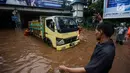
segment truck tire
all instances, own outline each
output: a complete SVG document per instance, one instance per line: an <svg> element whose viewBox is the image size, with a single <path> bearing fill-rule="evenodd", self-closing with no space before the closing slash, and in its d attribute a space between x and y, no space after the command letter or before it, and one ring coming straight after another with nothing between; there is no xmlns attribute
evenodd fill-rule
<svg viewBox="0 0 130 73"><path fill-rule="evenodd" d="M44 40L45 44L46 43L51 47L53 47L52 42L50 41L51 40L45 37Z"/></svg>
<svg viewBox="0 0 130 73"><path fill-rule="evenodd" d="M51 47L53 47L52 44L52 43L48 38L47 44Z"/></svg>

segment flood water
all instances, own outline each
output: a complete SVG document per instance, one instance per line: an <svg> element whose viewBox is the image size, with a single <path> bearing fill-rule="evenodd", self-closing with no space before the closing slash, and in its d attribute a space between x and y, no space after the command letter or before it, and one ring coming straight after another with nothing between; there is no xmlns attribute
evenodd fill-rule
<svg viewBox="0 0 130 73"><path fill-rule="evenodd" d="M62 64L66 65L70 67L76 67L88 65L86 64L89 63L90 58L93 52L96 42L95 38L94 31L89 31L85 30L82 32L83 40L81 40L80 44L70 49L62 51L56 51L55 49L48 46L40 39L35 38L37 37L29 36L24 36L24 32L20 30L5 29L6 30L0 30L0 73L59 73L57 69L58 66ZM117 44L116 47L116 55L113 64L112 68L109 73L130 73L130 40L129 43L122 45Z"/></svg>
<svg viewBox="0 0 130 73"><path fill-rule="evenodd" d="M36 49L40 48L35 44L37 42L34 42L29 38L25 36L24 36L22 31L18 32L20 31L10 30L0 30L0 73L47 73L48 71L51 67L50 64L51 62L52 61L42 56L40 55L42 55L40 51Z"/></svg>

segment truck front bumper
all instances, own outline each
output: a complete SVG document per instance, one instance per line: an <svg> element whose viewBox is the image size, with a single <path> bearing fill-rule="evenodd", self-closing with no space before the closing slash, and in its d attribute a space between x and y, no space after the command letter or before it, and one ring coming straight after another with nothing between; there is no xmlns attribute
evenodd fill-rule
<svg viewBox="0 0 130 73"><path fill-rule="evenodd" d="M77 40L77 41L63 45L59 46L56 46L56 50L60 51L61 50L67 49L71 47L73 47L79 43L80 41L81 40Z"/></svg>

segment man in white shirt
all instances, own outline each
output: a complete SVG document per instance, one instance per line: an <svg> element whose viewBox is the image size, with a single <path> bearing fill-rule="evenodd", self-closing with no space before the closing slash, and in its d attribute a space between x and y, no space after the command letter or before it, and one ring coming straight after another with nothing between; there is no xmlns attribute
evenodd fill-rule
<svg viewBox="0 0 130 73"><path fill-rule="evenodd" d="M119 43L121 45L123 45L123 41L125 36L125 29L123 24L120 25L122 26L117 27L116 30L117 30L116 41L117 45Z"/></svg>

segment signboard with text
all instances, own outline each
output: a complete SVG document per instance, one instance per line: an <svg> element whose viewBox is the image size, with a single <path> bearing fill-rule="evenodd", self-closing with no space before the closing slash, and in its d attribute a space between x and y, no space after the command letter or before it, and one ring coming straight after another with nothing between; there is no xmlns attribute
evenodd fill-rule
<svg viewBox="0 0 130 73"><path fill-rule="evenodd" d="M130 0L104 0L104 8L103 17L104 19L115 18L129 18L130 16Z"/></svg>
<svg viewBox="0 0 130 73"><path fill-rule="evenodd" d="M0 0L0 4L4 4L13 5L28 6L38 7L49 8L62 8L64 4L64 1L62 0Z"/></svg>

